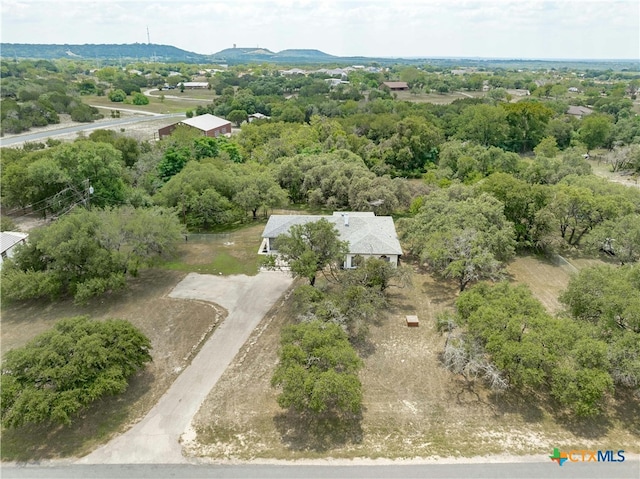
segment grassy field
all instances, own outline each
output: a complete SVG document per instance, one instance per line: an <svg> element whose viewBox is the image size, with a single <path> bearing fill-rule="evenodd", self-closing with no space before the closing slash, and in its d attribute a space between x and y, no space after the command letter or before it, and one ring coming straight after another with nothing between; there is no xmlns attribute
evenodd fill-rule
<svg viewBox="0 0 640 479"><path fill-rule="evenodd" d="M164 114L173 113L183 113L189 109L193 110L199 105L205 105L211 102L215 98L215 94L207 90L203 91L195 90L182 93L178 90L169 90L160 92L154 92L148 97L151 102L147 105L135 105L130 103L116 102L111 102L107 96L87 96L83 98L84 103L90 104L99 108L103 107L132 110ZM107 111L105 116L109 116L110 112ZM164 99L160 96L164 93Z"/></svg>
<svg viewBox="0 0 640 479"><path fill-rule="evenodd" d="M449 104L458 99L471 98L480 98L485 96L484 92L452 92L444 94L434 93L426 93L422 92L417 94L414 94L409 91L399 91L393 93L397 95L398 100L420 103Z"/></svg>
<svg viewBox="0 0 640 479"><path fill-rule="evenodd" d="M197 441L185 445L185 453L219 459L275 458L279 459L384 457L389 458L469 456L496 454L548 454L554 447L624 449L631 452L640 452L640 425L634 418L640 417L640 403L623 396L613 398L611 408L604 417L588 421L575 421L558 415L548 395L535 392L536 397L514 394L494 395L480 385L471 386L441 367L439 356L445 340L434 329L434 315L453 306L457 293L455 286L435 279L427 273L416 268L412 287L393 289L390 310L370 329L370 347L365 355L365 366L360 375L364 392L364 412L360 420L350 424L339 424L304 420L280 410L269 382L276 363L280 328L294 320L292 311L286 303L262 323L207 398L196 417ZM533 256L518 258L508 266L513 281L529 284L535 294L553 311L561 307L555 298L568 280L572 269ZM417 314L421 322L419 328L407 328L404 319L406 314Z"/></svg>
<svg viewBox="0 0 640 479"><path fill-rule="evenodd" d="M177 259L164 264L163 268L180 271L207 274L220 274L225 275L238 274L255 275L258 271L259 257L257 253L262 239L261 234L264 227L264 221L259 223L239 230L225 233L202 235L190 235L188 241L179 246Z"/></svg>

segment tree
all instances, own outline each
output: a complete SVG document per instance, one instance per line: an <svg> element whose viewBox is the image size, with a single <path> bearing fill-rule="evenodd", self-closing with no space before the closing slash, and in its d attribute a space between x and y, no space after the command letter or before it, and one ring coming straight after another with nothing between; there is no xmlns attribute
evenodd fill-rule
<svg viewBox="0 0 640 479"><path fill-rule="evenodd" d="M509 125L510 129L506 143L511 151L522 152L531 151L540 141L544 136L547 124L553 114L553 110L540 103L531 101L520 101L516 103L501 104L501 106L506 112L506 120Z"/></svg>
<svg viewBox="0 0 640 479"><path fill-rule="evenodd" d="M127 96L127 94L121 89L116 89L114 90L113 90L109 93L108 98L113 102L124 102Z"/></svg>
<svg viewBox="0 0 640 479"><path fill-rule="evenodd" d="M509 126L506 120L506 113L502 107L482 104L467 107L458 118L456 137L465 140L471 140L483 146L502 146L507 136Z"/></svg>
<svg viewBox="0 0 640 479"><path fill-rule="evenodd" d="M460 201L447 197L447 192L431 194L425 198L422 206L417 215L401 224L403 230L402 235L409 247L411 253L416 255L443 276L457 280L461 292L470 282L485 278L498 278L505 261L513 257L515 242L513 224L504 217L504 205L492 196L486 194Z"/></svg>
<svg viewBox="0 0 640 479"><path fill-rule="evenodd" d="M149 98L145 95L143 93L137 92L133 94L132 104L137 105L148 105L149 103Z"/></svg>
<svg viewBox="0 0 640 479"><path fill-rule="evenodd" d="M124 166L120 152L111 145L82 140L71 143L66 143L44 150L33 152L23 158L20 163L13 163L2 171L3 201L10 205L26 205L38 203L38 210L43 214L64 212L78 205L85 203L88 198L90 185L95 189L90 202L95 206L103 206L122 203L125 199L126 189Z"/></svg>
<svg viewBox="0 0 640 479"><path fill-rule="evenodd" d="M395 132L389 140L381 143L380 147L382 157L385 163L392 167L397 176L418 176L424 172L428 163L435 163L437 156L437 148L443 141L443 132L437 127L421 117L408 116L395 125Z"/></svg>
<svg viewBox="0 0 640 479"><path fill-rule="evenodd" d="M551 136L546 136L548 137L543 138L534 149L535 156L540 156L548 158L552 158L556 157L559 152L558 146L555 137Z"/></svg>
<svg viewBox="0 0 640 479"><path fill-rule="evenodd" d="M606 221L593 229L589 234L587 238L587 242L591 249L597 252L601 252L616 259L621 265L640 261L640 214L630 214L620 218Z"/></svg>
<svg viewBox="0 0 640 479"><path fill-rule="evenodd" d="M580 273L572 277L565 292L560 296L560 300L567 306L572 317L582 321L590 322L597 325L603 337L609 337L625 330L640 334L640 265L635 264L617 268L609 266L601 266L583 269Z"/></svg>
<svg viewBox="0 0 640 479"><path fill-rule="evenodd" d="M590 150L602 146L606 146L610 136L612 128L612 120L608 115L598 114L594 113L585 117L582 121L578 134L580 140L587 147L587 154Z"/></svg>
<svg viewBox="0 0 640 479"><path fill-rule="evenodd" d="M233 110L226 116L227 120L228 120L236 124L237 127L240 127L242 123L248 121L248 115L246 111L242 110Z"/></svg>
<svg viewBox="0 0 640 479"><path fill-rule="evenodd" d="M461 294L456 302L456 323L466 327L461 337L467 344L477 349L474 355L481 361L490 361L505 378L509 387L525 391L532 390L540 391L548 387L551 394L557 401L578 416L593 416L602 411L607 395L613 391L613 380L609 372L610 365L606 342L594 338L593 329L568 318L554 318L547 313L541 303L533 297L526 286L514 286L504 282L496 285L480 284Z"/></svg>
<svg viewBox="0 0 640 479"><path fill-rule="evenodd" d="M334 264L343 262L348 250L348 243L339 240L339 233L336 227L323 218L320 220L292 226L287 234L282 234L276 238L277 251L288 264L294 276L307 278L311 285L315 285L317 273Z"/></svg>
<svg viewBox="0 0 640 479"><path fill-rule="evenodd" d="M188 163L182 171L171 178L161 189L155 198L158 204L176 209L183 222L191 228L206 229L212 226L231 223L242 219L243 213L231 200L235 191L234 176L215 163L202 163L193 161Z"/></svg>
<svg viewBox="0 0 640 479"><path fill-rule="evenodd" d="M30 234L28 243L17 249L15 256L4 264L1 273L4 300L20 300L45 297L53 298L63 295L72 295L79 304L94 296L124 287L128 276L135 276L141 268L152 264L157 258L170 256L173 252L181 231L177 217L171 212L160 208L136 209L129 206L107 210L77 210L60 218L49 226L33 230Z"/></svg>
<svg viewBox="0 0 640 479"><path fill-rule="evenodd" d="M77 413L104 396L119 394L125 391L130 377L152 359L150 353L151 345L149 339L128 322L120 319L109 319L105 321L94 321L85 316L60 320L51 330L36 337L24 347L8 351L2 365L1 390L2 426L11 427L48 422L70 424Z"/></svg>
<svg viewBox="0 0 640 479"><path fill-rule="evenodd" d="M505 173L498 172L491 175L476 186L478 191L489 193L504 204L504 213L507 220L513 223L517 241L520 246L538 248L544 246L546 239L551 232L553 224L553 218L550 213L543 211L550 199L549 187L541 185L531 184Z"/></svg>
<svg viewBox="0 0 640 479"><path fill-rule="evenodd" d="M108 143L112 145L121 152L123 161L127 167L131 167L135 164L141 154L139 142L134 139L121 134L116 133L114 130L107 130L99 129L90 133L88 139L95 142L99 142Z"/></svg>
<svg viewBox="0 0 640 479"><path fill-rule="evenodd" d="M257 213L260 208L268 209L282 206L286 201L286 194L268 172L263 172L255 171L255 167L250 166L237 169L238 176L236 177L235 192L232 200L238 205L244 209L252 212L253 220L257 219Z"/></svg>
<svg viewBox="0 0 640 479"><path fill-rule="evenodd" d="M314 320L285 328L282 333L281 348L279 354L279 362L272 377L271 385L282 389L277 399L280 406L284 408L291 408L298 412L309 412L313 414L332 414L340 417L357 415L362 409L362 388L356 372L362 367L362 362L349 342L345 333L338 325Z"/></svg>
<svg viewBox="0 0 640 479"><path fill-rule="evenodd" d="M640 392L640 267L636 264L617 268L602 266L582 269L577 275L572 277L566 290L559 298L567 307L568 311L575 320L588 326L593 325L599 337L607 343L606 355L609 362L609 372L617 385L636 389L636 395ZM585 351L585 357L593 357L593 352Z"/></svg>

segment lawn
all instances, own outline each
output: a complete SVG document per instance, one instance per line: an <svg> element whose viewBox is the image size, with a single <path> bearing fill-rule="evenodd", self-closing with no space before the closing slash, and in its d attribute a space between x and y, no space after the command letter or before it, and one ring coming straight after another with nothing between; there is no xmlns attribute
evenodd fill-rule
<svg viewBox="0 0 640 479"><path fill-rule="evenodd" d="M329 457L338 458L392 458L497 455L546 455L556 447L612 449L640 452L640 405L637 401L621 396L613 398L611 408L604 417L588 421L577 421L559 417L551 407L549 396L537 391L534 397L515 394L494 395L480 384L472 385L446 371L441 365L439 355L445 339L434 329L434 317L438 312L452 307L458 292L454 285L434 278L426 272L415 268L413 285L408 288L393 288L390 308L370 330L370 343L364 356L365 366L360 375L364 392L364 411L361 419L350 424L304 420L281 410L269 382L276 363L281 327L295 320L289 302L284 302L258 328L205 401L194 420L198 433L196 442L185 444L185 453L219 460L263 458L292 459ZM560 303L550 301L564 286L570 275L566 267L532 256L517 259L508 267L513 281L529 284L538 298L546 298L546 306L556 311ZM420 321L420 328L406 328L404 317L408 314L418 314Z"/></svg>
<svg viewBox="0 0 640 479"><path fill-rule="evenodd" d="M162 265L166 269L187 272L194 272L204 274L211 274L228 275L239 274L254 275L258 273L260 258L257 253L262 239L261 234L265 223L260 222L254 225L226 233L210 234L193 234L188 236L188 240L178 246L178 257Z"/></svg>

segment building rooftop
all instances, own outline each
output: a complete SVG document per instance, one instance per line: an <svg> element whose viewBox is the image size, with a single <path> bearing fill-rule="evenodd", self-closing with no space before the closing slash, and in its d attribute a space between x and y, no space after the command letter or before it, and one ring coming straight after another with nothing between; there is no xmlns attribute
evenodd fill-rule
<svg viewBox="0 0 640 479"><path fill-rule="evenodd" d="M231 123L227 120L210 114L205 114L201 115L181 121L180 124L185 124L204 131L209 131L213 129L226 125Z"/></svg>
<svg viewBox="0 0 640 479"><path fill-rule="evenodd" d="M0 232L0 254L5 252L28 237L28 233L6 231L4 232Z"/></svg>
<svg viewBox="0 0 640 479"><path fill-rule="evenodd" d="M292 225L304 224L324 219L335 225L340 235L341 240L349 242L349 254L395 254L402 255L402 249L398 240L393 218L389 216L376 216L371 212L334 212L332 216L324 215L271 215L262 234L262 238L275 238L281 234L286 234Z"/></svg>

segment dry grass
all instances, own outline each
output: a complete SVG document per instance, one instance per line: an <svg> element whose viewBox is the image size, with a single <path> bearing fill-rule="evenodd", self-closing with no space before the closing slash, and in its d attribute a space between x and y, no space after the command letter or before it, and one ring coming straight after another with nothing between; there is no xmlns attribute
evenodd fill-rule
<svg viewBox="0 0 640 479"><path fill-rule="evenodd" d="M280 305L265 319L208 397L196 417L197 441L186 445L185 452L192 455L221 459L277 458L284 459L331 457L337 458L378 457L397 458L439 456L470 456L494 454L546 454L555 447L579 447L618 448L633 452L640 452L640 426L634 418L640 417L640 403L626 397L613 398L608 413L603 417L588 421L573 421L559 416L545 393L494 395L480 384L471 385L442 368L439 355L445 341L434 329L434 317L438 312L452 307L457 295L456 286L435 279L424 271L416 271L413 287L392 290L390 312L371 328L369 336L371 347L365 356L365 366L360 375L364 392L364 413L359 421L343 423L304 420L283 411L277 406L276 393L268 383L276 364L280 328L295 319L289 302ZM557 308L559 303L550 301L550 291L557 291L569 276L561 267L530 257L523 257L510 264L510 271L515 280L529 284L538 297L547 297L547 307ZM407 328L404 317L408 314L418 314L420 321L420 328Z"/></svg>
<svg viewBox="0 0 640 479"><path fill-rule="evenodd" d="M152 343L153 362L131 380L128 390L123 395L103 399L89 409L69 427L45 426L31 426L2 431L1 460L35 460L73 455L83 455L118 432L124 431L152 407L190 361L197 349L210 334L226 313L210 303L172 299L166 296L186 273L163 270L148 270L132 281L128 290L102 297L85 306L75 306L71 301L47 302L30 302L4 306L2 310L2 348L3 352L23 345L39 333L49 329L61 318L85 314L97 319L112 317L127 319L149 337Z"/></svg>
<svg viewBox="0 0 640 479"><path fill-rule="evenodd" d="M418 103L431 103L443 105L445 104L449 104L458 99L473 98L481 98L486 95L482 92L452 92L444 94L434 93L423 93L414 94L409 91L392 92L397 94L397 99L403 101L408 101Z"/></svg>

